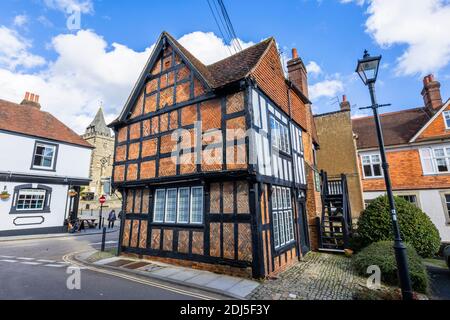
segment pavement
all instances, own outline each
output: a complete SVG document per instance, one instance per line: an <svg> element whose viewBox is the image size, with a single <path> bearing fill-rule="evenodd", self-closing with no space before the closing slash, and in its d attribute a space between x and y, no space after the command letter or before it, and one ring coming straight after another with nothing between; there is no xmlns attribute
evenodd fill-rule
<svg viewBox="0 0 450 320"><path fill-rule="evenodd" d="M450 270L447 268L440 268L436 266L427 265L427 270L429 275L430 281L431 300L450 300Z"/></svg>
<svg viewBox="0 0 450 320"><path fill-rule="evenodd" d="M77 233L61 233L53 234L33 235L16 236L4 237L0 237L0 242L8 242L26 240L32 240L47 239L56 238L75 237L80 236L95 235L102 234L104 230L94 229L87 229ZM107 234L111 233L118 232L121 227L116 227L112 229L107 229Z"/></svg>
<svg viewBox="0 0 450 320"><path fill-rule="evenodd" d="M196 288L205 291L219 294L234 299L244 299L261 284L258 282L241 278L218 274L211 272L170 265L154 261L117 257L106 258L92 263L86 261L96 251L90 251L79 254L69 258L81 263L82 266L93 266L122 273L133 274L191 288Z"/></svg>
<svg viewBox="0 0 450 320"><path fill-rule="evenodd" d="M249 295L247 299L256 300L352 300L357 286L357 277L351 265L351 259L342 255L311 252L297 264L278 275L277 279L267 280Z"/></svg>
<svg viewBox="0 0 450 320"><path fill-rule="evenodd" d="M221 295L154 279L150 280L142 276L126 274L93 267L81 267L68 261L66 257L76 252L100 250L102 234L89 234L84 236L70 236L46 238L30 238L19 240L0 242L0 300L213 300L230 298ZM106 240L107 249L117 248L119 232L108 233ZM79 281L80 286L75 288L69 285L73 279ZM79 267L79 274L72 273L75 269Z"/></svg>

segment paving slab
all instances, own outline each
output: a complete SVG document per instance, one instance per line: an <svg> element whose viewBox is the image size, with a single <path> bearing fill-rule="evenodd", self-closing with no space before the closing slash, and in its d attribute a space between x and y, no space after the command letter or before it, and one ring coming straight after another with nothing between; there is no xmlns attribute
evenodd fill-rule
<svg viewBox="0 0 450 320"><path fill-rule="evenodd" d="M150 273L154 275L156 275L160 277L168 277L170 276L184 271L183 269L177 268L173 268L170 267L166 268L162 268L162 269L151 272Z"/></svg>
<svg viewBox="0 0 450 320"><path fill-rule="evenodd" d="M185 271L168 276L168 278L175 280L181 281L185 281L194 277L200 274L201 272L202 271L191 270L193 271L188 270L190 271Z"/></svg>
<svg viewBox="0 0 450 320"><path fill-rule="evenodd" d="M220 290L226 291L231 288L242 280L241 278L237 278L228 276L219 276L218 278L207 284L206 285L207 287L215 289Z"/></svg>
<svg viewBox="0 0 450 320"><path fill-rule="evenodd" d="M209 283L215 280L220 276L212 273L203 273L188 280L185 282L198 285L202 286L206 286Z"/></svg>
<svg viewBox="0 0 450 320"><path fill-rule="evenodd" d="M239 297L244 298L248 295L260 285L258 282L249 280L242 280L235 285L226 291L228 292Z"/></svg>
<svg viewBox="0 0 450 320"><path fill-rule="evenodd" d="M92 264L97 265L106 265L106 264L116 261L121 259L117 257L112 257L110 258L104 259L97 261ZM83 260L81 256L76 256L81 260Z"/></svg>

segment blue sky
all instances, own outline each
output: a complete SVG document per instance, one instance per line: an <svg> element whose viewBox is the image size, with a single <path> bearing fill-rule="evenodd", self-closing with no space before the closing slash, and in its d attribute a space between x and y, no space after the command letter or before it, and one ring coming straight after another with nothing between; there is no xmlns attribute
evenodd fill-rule
<svg viewBox="0 0 450 320"><path fill-rule="evenodd" d="M86 0L5 0L0 2L0 98L19 102L25 91L34 91L41 96L43 108L55 114L79 132L86 126L102 100L109 120L114 118L120 110L151 51L151 46L163 30L167 30L204 61L210 62L223 58L226 53L218 28L211 14L206 0L140 1ZM448 0L277 0L224 0L238 36L245 47L270 36L275 37L284 56L290 56L291 48L296 47L310 71L309 79L315 112L321 113L338 109L336 98L346 94L354 107L354 116L363 115L356 109L369 104L368 92L354 73L356 60L361 57L364 49L368 49L371 54L383 54L383 65L377 86L380 103L393 103L386 111L394 111L423 105L420 94L423 76L433 72L441 82L444 101L450 97L450 42L448 35L450 24L450 5ZM74 5L81 9L81 30L68 30L66 23L68 16L66 10Z"/></svg>

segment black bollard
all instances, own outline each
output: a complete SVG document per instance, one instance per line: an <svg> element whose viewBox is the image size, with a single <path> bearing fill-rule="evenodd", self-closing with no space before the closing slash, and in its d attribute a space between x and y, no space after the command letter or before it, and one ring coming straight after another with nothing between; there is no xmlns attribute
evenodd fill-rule
<svg viewBox="0 0 450 320"><path fill-rule="evenodd" d="M101 251L104 252L105 250L106 234L106 228L104 227L103 226L102 242L101 247Z"/></svg>

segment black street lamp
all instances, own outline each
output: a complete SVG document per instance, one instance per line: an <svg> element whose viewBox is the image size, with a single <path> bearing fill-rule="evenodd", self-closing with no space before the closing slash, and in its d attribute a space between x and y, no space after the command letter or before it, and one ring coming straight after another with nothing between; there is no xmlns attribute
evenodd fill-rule
<svg viewBox="0 0 450 320"><path fill-rule="evenodd" d="M366 50L363 59L358 60L358 65L356 70L365 85L369 87L372 105L368 108L372 109L374 114L381 157L386 189L390 207L392 223L394 234L394 247L402 295L404 300L413 300L413 294L410 276L408 266L406 248L402 240L398 220L389 172L389 166L387 161L381 124L378 109L384 105L378 105L375 92L375 83L377 79L381 56L371 57Z"/></svg>

